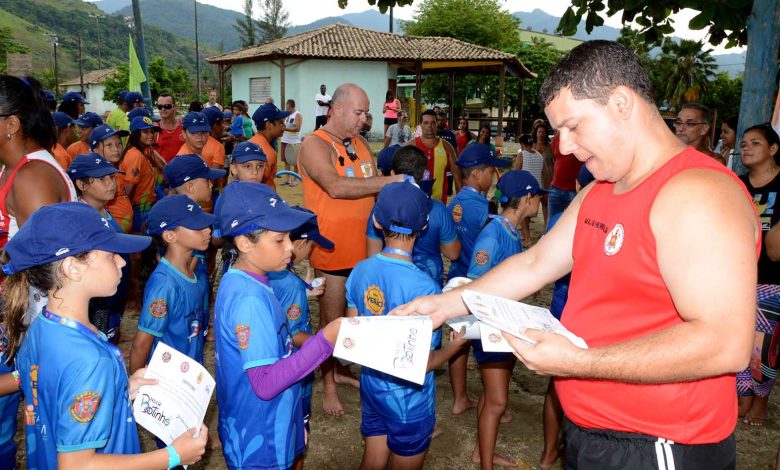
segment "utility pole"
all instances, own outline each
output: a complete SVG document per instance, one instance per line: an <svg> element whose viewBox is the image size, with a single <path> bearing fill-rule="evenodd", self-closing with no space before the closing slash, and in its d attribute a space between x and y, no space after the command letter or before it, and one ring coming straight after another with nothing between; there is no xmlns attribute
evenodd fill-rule
<svg viewBox="0 0 780 470"><path fill-rule="evenodd" d="M194 0L195 36L195 43L196 77L196 91L197 95L196 99L200 100L201 96L200 79L199 54L198 22L197 5L197 0Z"/></svg>
<svg viewBox="0 0 780 470"><path fill-rule="evenodd" d="M101 69L101 55L100 38L99 19L103 18L103 16L99 15L94 15L90 14L89 17L94 18L96 21L97 43L98 70L99 69Z"/></svg>
<svg viewBox="0 0 780 470"><path fill-rule="evenodd" d="M58 61L57 52L58 42L58 38L56 34L48 33L43 33L48 36L49 36L52 42L53 49L54 53L54 78L55 82L54 91L56 97L59 93L58 88L59 83L58 78Z"/></svg>
<svg viewBox="0 0 780 470"><path fill-rule="evenodd" d="M80 92L82 97L85 97L83 77L83 67L82 44L82 40L80 32L78 38L79 55L78 57L80 77Z"/></svg>
<svg viewBox="0 0 780 470"><path fill-rule="evenodd" d="M147 80L141 84L142 92L146 105L151 107L151 97L149 84L150 80L147 65L143 32L143 23L140 10L139 0L132 0L133 13L137 40L139 61L144 74Z"/></svg>
<svg viewBox="0 0 780 470"><path fill-rule="evenodd" d="M393 33L394 26L393 11L393 6L391 5L389 9L389 32L392 33Z"/></svg>

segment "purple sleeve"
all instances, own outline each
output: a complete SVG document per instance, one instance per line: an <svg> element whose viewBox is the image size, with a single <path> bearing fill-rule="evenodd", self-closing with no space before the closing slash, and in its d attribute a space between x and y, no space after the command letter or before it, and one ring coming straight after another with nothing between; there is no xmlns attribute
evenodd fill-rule
<svg viewBox="0 0 780 470"><path fill-rule="evenodd" d="M287 357L269 365L254 367L245 370L252 387L257 396L264 400L270 400L296 382L300 381L310 373L332 354L334 348L332 344L326 340L321 332L305 341L299 350Z"/></svg>

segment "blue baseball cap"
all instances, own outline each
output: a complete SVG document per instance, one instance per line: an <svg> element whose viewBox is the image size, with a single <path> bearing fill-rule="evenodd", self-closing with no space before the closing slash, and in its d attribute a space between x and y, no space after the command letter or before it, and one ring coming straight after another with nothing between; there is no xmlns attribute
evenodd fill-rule
<svg viewBox="0 0 780 470"><path fill-rule="evenodd" d="M261 229L279 232L288 232L293 230L315 217L315 215L291 208L278 194L269 187L260 183L235 181L226 186L216 204L215 211L221 236L237 236Z"/></svg>
<svg viewBox="0 0 780 470"><path fill-rule="evenodd" d="M141 93L135 92L127 92L124 96L124 102L129 105L138 102L142 102L144 101L143 97Z"/></svg>
<svg viewBox="0 0 780 470"><path fill-rule="evenodd" d="M118 233L104 217L93 207L81 202L64 202L41 207L34 212L11 240L4 246L10 258L10 262L1 266L5 274L10 275L35 266L48 264L61 259L98 249L113 253L133 253L145 249L152 242L150 237Z"/></svg>
<svg viewBox="0 0 780 470"><path fill-rule="evenodd" d="M71 117L67 114L63 112L55 112L51 114L56 127L59 129L62 129L73 125L73 121Z"/></svg>
<svg viewBox="0 0 780 470"><path fill-rule="evenodd" d="M310 240L318 244L322 248L326 250L331 250L336 246L333 242L322 235L319 230L316 214L308 209L298 206L294 206L291 208L308 214L313 216L313 218L306 222L304 224L290 232L290 240Z"/></svg>
<svg viewBox="0 0 780 470"><path fill-rule="evenodd" d="M145 108L135 108L127 113L128 120L132 121L134 118L139 116L144 117L148 117L154 122L161 120L155 117L149 109Z"/></svg>
<svg viewBox="0 0 780 470"><path fill-rule="evenodd" d="M178 187L189 181L200 178L211 179L218 179L222 178L227 174L226 170L210 168L200 156L193 154L178 155L170 161L163 169L163 174L172 187Z"/></svg>
<svg viewBox="0 0 780 470"><path fill-rule="evenodd" d="M124 102L124 100L126 96L129 92L128 90L121 90L117 95L117 96L116 100L119 101Z"/></svg>
<svg viewBox="0 0 780 470"><path fill-rule="evenodd" d="M44 96L45 101L49 102L50 103L55 103L56 101L56 97L54 93L50 90L46 89L42 89L42 92Z"/></svg>
<svg viewBox="0 0 780 470"><path fill-rule="evenodd" d="M457 166L465 168L473 167L482 164L500 168L508 166L512 161L497 158L489 145L485 144L474 143L466 146L459 157L456 162Z"/></svg>
<svg viewBox="0 0 780 470"><path fill-rule="evenodd" d="M380 190L374 209L374 217L377 223L386 229L408 235L416 232L420 232L427 226L430 207L429 197L416 185L408 182L389 183Z"/></svg>
<svg viewBox="0 0 780 470"><path fill-rule="evenodd" d="M504 203L515 197L522 197L528 194L535 195L546 194L548 191L540 188L538 181L527 170L510 170L499 178L497 185L497 189L502 193L498 200Z"/></svg>
<svg viewBox="0 0 780 470"><path fill-rule="evenodd" d="M117 173L125 174L117 168L101 155L93 152L94 153L83 154L77 155L73 160L67 169L67 173L71 180L75 180L88 177L98 178Z"/></svg>
<svg viewBox="0 0 780 470"><path fill-rule="evenodd" d="M232 110L226 109L223 112L223 118L227 120L232 118L233 114ZM211 108L206 108L209 109Z"/></svg>
<svg viewBox="0 0 780 470"><path fill-rule="evenodd" d="M155 203L148 215L147 224L147 234L156 235L162 234L166 230L171 230L178 227L183 227L192 230L200 230L213 225L216 221L216 217L206 212L194 201L186 195L177 194L167 196Z"/></svg>
<svg viewBox="0 0 780 470"><path fill-rule="evenodd" d="M133 132L147 129L151 129L158 133L161 129L157 126L155 126L151 118L144 116L135 116L130 122L130 132Z"/></svg>
<svg viewBox="0 0 780 470"><path fill-rule="evenodd" d="M377 157L377 167L383 172L388 174L392 170L392 166L393 158L397 150L398 150L402 147L399 143L385 148L380 151Z"/></svg>
<svg viewBox="0 0 780 470"><path fill-rule="evenodd" d="M116 130L106 124L102 124L91 131L89 136L89 140L90 149L94 150L98 143L115 135L119 137L125 137L129 135L129 132L125 130Z"/></svg>
<svg viewBox="0 0 780 470"><path fill-rule="evenodd" d="M206 108L201 112L207 119L209 126L212 126L216 124L225 120L225 117L222 111L221 111L215 106Z"/></svg>
<svg viewBox="0 0 780 470"><path fill-rule="evenodd" d="M77 102L85 104L91 104L83 98L80 93L76 92L67 92L62 99L62 103Z"/></svg>
<svg viewBox="0 0 780 470"><path fill-rule="evenodd" d="M93 112L85 112L77 119L72 122L79 127L88 127L93 128L99 126L103 124L103 120L100 116Z"/></svg>
<svg viewBox="0 0 780 470"><path fill-rule="evenodd" d="M186 114L182 120L182 125L184 129L191 133L202 132L210 132L211 130L208 120L204 113L198 112L191 112Z"/></svg>
<svg viewBox="0 0 780 470"><path fill-rule="evenodd" d="M260 124L269 121L276 120L280 120L287 117L292 113L289 111L282 111L272 103L266 103L261 106L253 113L252 118L258 128Z"/></svg>
<svg viewBox="0 0 780 470"><path fill-rule="evenodd" d="M267 157L259 146L253 142L246 141L248 142L241 142L235 146L230 156L232 164L234 162L239 164L251 161L260 161L267 162Z"/></svg>

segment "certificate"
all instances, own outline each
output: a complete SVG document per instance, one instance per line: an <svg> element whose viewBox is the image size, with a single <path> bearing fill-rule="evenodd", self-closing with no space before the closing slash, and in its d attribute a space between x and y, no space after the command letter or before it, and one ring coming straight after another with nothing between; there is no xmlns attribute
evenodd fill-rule
<svg viewBox="0 0 780 470"><path fill-rule="evenodd" d="M485 323L481 323L479 327L480 331L480 337L483 351L488 352L504 352L513 353L514 349L510 345L503 336L501 330L488 325Z"/></svg>
<svg viewBox="0 0 780 470"><path fill-rule="evenodd" d="M158 384L141 386L133 404L133 414L138 423L169 446L175 439L191 428L199 429L204 420L207 408L215 387L215 380L200 363L159 341L154 351L144 377L158 380Z"/></svg>
<svg viewBox="0 0 780 470"><path fill-rule="evenodd" d="M480 332L481 327L480 323L474 315L465 315L446 320L445 323L453 329L457 335L462 330L460 329L465 328L465 334L464 339L471 340L481 339Z"/></svg>
<svg viewBox="0 0 780 470"><path fill-rule="evenodd" d="M350 317L341 323L339 334L334 349L334 357L359 364L420 385L424 383L431 345L433 323L430 318L423 316L377 316L375 317Z"/></svg>
<svg viewBox="0 0 780 470"><path fill-rule="evenodd" d="M480 322L509 333L530 344L535 342L522 333L527 329L535 329L563 335L575 345L586 350L588 346L583 339L575 335L564 327L547 309L473 291L466 289L461 295L467 307L477 318Z"/></svg>

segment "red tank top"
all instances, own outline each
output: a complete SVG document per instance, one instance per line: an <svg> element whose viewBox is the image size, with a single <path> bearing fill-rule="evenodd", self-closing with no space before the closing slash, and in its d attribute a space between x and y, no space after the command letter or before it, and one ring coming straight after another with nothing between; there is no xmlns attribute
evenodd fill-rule
<svg viewBox="0 0 780 470"><path fill-rule="evenodd" d="M650 227L649 214L657 194L670 178L688 169L709 169L727 174L744 189L743 185L735 175L713 159L689 147L665 164L633 190L622 194L613 194L614 183L600 182L593 187L583 201L578 213L572 253L574 262L567 305L562 316L562 323L593 347L619 343L665 329L683 322L678 313L657 264L655 240ZM718 443L733 432L737 417L735 373L689 382L662 384L632 384L602 380L556 379L555 385L566 416L581 427L647 434L684 444Z"/></svg>
<svg viewBox="0 0 780 470"><path fill-rule="evenodd" d="M164 158L166 162L170 162L177 154L183 143L182 135L182 126L179 122L177 126L174 130L167 130L161 127L161 131L157 133L155 147L158 153Z"/></svg>
<svg viewBox="0 0 780 470"><path fill-rule="evenodd" d="M573 154L564 155L560 153L559 146L559 137L556 133L551 143L551 148L554 158L554 168L553 173L552 186L562 190L573 191L576 189L575 182L583 162L579 161Z"/></svg>

